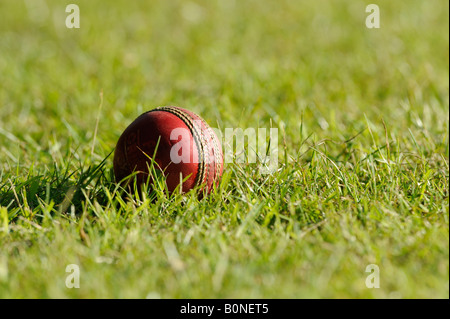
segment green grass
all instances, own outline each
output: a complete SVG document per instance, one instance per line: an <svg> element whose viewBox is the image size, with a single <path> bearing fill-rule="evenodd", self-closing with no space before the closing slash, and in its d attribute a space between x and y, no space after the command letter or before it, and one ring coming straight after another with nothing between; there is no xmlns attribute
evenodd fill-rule
<svg viewBox="0 0 450 319"><path fill-rule="evenodd" d="M377 1L381 12L381 29L366 29L365 1L245 1L116 1L109 5L80 0L81 29L65 28L65 3L47 0L45 9L24 5L35 1L1 1L0 9L0 298L449 298L449 79L449 6L447 1ZM260 175L256 165L228 163L218 191L200 202L193 193L168 198L162 194L152 203L148 197L122 199L113 178L111 153L122 131L140 114L159 105L176 105L194 110L215 128L279 127L279 169L272 175ZM66 289L66 265L77 264L80 268L80 289ZM368 264L378 264L380 271L380 289L369 289L365 285ZM99 113L98 132L94 133Z"/></svg>

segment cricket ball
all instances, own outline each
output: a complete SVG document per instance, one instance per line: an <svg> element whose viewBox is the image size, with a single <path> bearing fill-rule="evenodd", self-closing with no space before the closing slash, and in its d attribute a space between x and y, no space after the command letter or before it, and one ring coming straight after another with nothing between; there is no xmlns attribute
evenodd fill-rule
<svg viewBox="0 0 450 319"><path fill-rule="evenodd" d="M198 186L201 194L208 193L213 189L213 184L217 185L221 177L223 168L223 155L220 141L209 125L198 115L188 110L173 106L165 106L156 108L141 115L130 124L119 138L115 151L113 165L116 181L127 185L134 180L140 185L148 181L151 190L154 179L152 172L162 173L168 189L170 195L176 190L182 193L186 192Z"/></svg>

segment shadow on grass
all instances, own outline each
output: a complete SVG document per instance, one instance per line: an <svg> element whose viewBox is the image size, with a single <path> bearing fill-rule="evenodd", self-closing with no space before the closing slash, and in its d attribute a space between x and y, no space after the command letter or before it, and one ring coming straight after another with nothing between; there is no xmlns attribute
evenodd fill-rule
<svg viewBox="0 0 450 319"><path fill-rule="evenodd" d="M83 204L86 200L95 201L101 205L107 203L108 199L104 191L104 186L111 191L117 188L111 171L108 176L105 166L107 160L112 152L98 164L89 166L87 169L82 167L71 172L67 168L62 172L55 168L51 174L45 175L27 176L26 180L20 180L20 177L12 178L3 181L0 185L0 206L6 207L8 211L8 217L11 222L21 216L27 218L35 218L38 220L43 217L42 212L45 211L66 214L70 208L78 215L83 210Z"/></svg>

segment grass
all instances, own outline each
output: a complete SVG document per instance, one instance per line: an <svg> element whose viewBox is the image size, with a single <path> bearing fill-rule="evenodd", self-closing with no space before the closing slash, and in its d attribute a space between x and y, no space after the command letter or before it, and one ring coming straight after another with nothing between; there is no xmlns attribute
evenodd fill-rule
<svg viewBox="0 0 450 319"><path fill-rule="evenodd" d="M449 141L449 64L448 1L377 1L381 14L381 29L366 29L365 1L275 1L153 1L148 3L117 1L107 6L80 0L81 29L65 28L65 3L46 1L0 2L0 298L449 298ZM279 166L275 174L261 175L256 164L226 163L222 181L215 193L200 202L193 193L168 197L160 193L154 203L147 197L122 198L113 178L111 153L122 131L140 114L159 105L176 105L194 110L215 128L279 127ZM80 266L80 289L68 289L65 285L67 264ZM368 264L378 264L380 271L380 289L370 289L365 286Z"/></svg>

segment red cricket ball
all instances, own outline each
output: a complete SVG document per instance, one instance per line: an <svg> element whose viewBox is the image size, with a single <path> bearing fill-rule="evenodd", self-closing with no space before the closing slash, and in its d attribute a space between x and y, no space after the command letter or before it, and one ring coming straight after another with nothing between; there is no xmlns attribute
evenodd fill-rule
<svg viewBox="0 0 450 319"><path fill-rule="evenodd" d="M164 174L168 190L170 194L181 184L180 191L186 192L199 185L201 190L210 193L214 184L218 185L223 169L223 155L220 141L209 125L198 115L188 110L173 106L165 106L156 108L141 115L127 127L119 139L114 153L114 172L116 181L129 183L130 179L125 179L134 172L138 172L135 176L138 185L146 182L149 176L149 168L153 159L155 168Z"/></svg>

